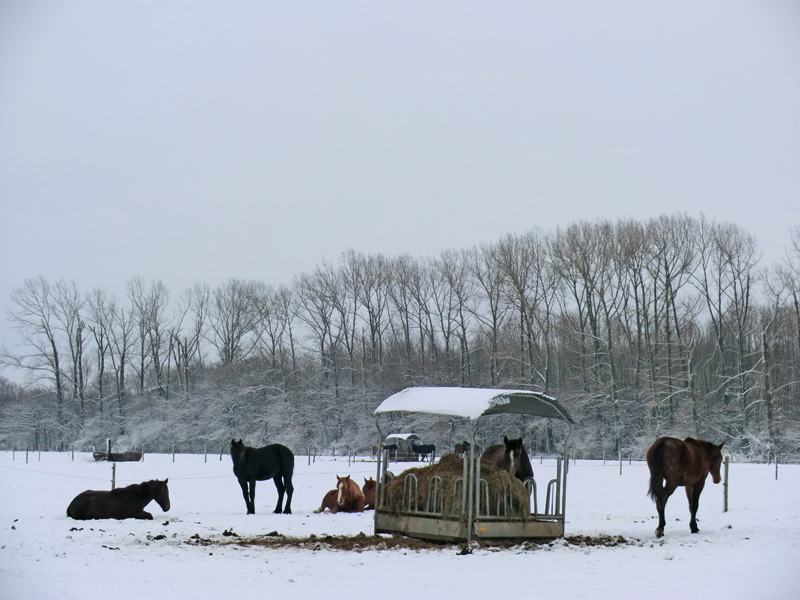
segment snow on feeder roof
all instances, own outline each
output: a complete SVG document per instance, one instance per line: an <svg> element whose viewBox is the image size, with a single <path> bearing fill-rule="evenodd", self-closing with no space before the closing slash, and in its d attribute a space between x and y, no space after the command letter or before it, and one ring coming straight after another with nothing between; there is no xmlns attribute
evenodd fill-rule
<svg viewBox="0 0 800 600"><path fill-rule="evenodd" d="M503 413L525 414L562 420L572 425L574 421L566 409L550 396L537 392L522 390L475 388L441 387L409 387L385 399L375 411L376 415L396 411L402 411L449 415L476 420L482 416Z"/></svg>

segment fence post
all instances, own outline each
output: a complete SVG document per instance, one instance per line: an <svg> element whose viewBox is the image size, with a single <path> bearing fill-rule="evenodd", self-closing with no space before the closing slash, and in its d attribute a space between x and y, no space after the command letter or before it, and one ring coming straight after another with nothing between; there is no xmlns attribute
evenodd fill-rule
<svg viewBox="0 0 800 600"><path fill-rule="evenodd" d="M27 445L26 448L26 464L28 464L29 447Z"/></svg>
<svg viewBox="0 0 800 600"><path fill-rule="evenodd" d="M207 463L207 444L205 444L204 447L204 463Z"/></svg>
<svg viewBox="0 0 800 600"><path fill-rule="evenodd" d="M74 461L74 443L72 446L71 456L71 460Z"/></svg>
<svg viewBox="0 0 800 600"><path fill-rule="evenodd" d="M730 456L725 456L724 461L724 508L723 512L728 512L728 505L729 483L728 479L729 473L729 466Z"/></svg>
<svg viewBox="0 0 800 600"><path fill-rule="evenodd" d="M112 470L111 489L114 490L115 488L115 481L116 463L112 463Z"/></svg>
<svg viewBox="0 0 800 600"><path fill-rule="evenodd" d="M15 459L15 452L16 448L15 445L12 445L12 461L16 460Z"/></svg>
<svg viewBox="0 0 800 600"><path fill-rule="evenodd" d="M219 461L222 461L223 452L224 446L224 444L221 444L220 450Z"/></svg>
<svg viewBox="0 0 800 600"><path fill-rule="evenodd" d="M172 461L174 464L175 460L175 446L173 443L172 448Z"/></svg>
<svg viewBox="0 0 800 600"><path fill-rule="evenodd" d="M40 444L37 444L38 461L41 461L41 453Z"/></svg>
<svg viewBox="0 0 800 600"><path fill-rule="evenodd" d="M778 480L778 469L779 457L776 451L775 456L775 479Z"/></svg>
<svg viewBox="0 0 800 600"><path fill-rule="evenodd" d="M308 446L307 451L307 456L308 464L310 467L311 463L311 448L312 447Z"/></svg>
<svg viewBox="0 0 800 600"><path fill-rule="evenodd" d="M623 468L622 461L622 455L621 450L620 448L619 455L619 474L622 475L622 466Z"/></svg>
<svg viewBox="0 0 800 600"><path fill-rule="evenodd" d="M145 458L145 444L142 444L141 450L142 454L142 456L141 461L144 462Z"/></svg>

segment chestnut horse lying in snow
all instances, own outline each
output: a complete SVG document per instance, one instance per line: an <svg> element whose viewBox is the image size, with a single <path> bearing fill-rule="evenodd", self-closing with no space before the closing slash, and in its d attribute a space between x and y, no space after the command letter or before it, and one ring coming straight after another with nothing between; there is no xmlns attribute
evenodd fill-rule
<svg viewBox="0 0 800 600"><path fill-rule="evenodd" d="M77 520L100 519L125 519L129 518L144 519L153 519L152 514L143 510L146 505L154 499L166 513L170 508L169 492L166 479L165 481L152 480L108 491L87 490L75 497L67 508L67 516Z"/></svg>
<svg viewBox="0 0 800 600"><path fill-rule="evenodd" d="M321 506L313 512L318 513L322 512L327 508L331 513L342 512L363 512L365 505L365 499L364 494L356 482L352 480L349 475L345 477L339 477L337 474L337 484L336 489L328 491L323 499Z"/></svg>

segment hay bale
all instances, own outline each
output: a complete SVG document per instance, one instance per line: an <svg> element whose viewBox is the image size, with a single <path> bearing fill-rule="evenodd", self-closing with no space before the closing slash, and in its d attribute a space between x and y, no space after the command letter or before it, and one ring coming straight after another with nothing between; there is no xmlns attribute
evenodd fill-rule
<svg viewBox="0 0 800 600"><path fill-rule="evenodd" d="M455 481L463 476L464 459L453 453L449 453L442 456L438 462L428 466L407 469L386 484L386 502L382 509L396 515L401 514L402 508L404 479L409 474L415 474L418 480L418 487L415 496L418 510L425 511L431 479L437 475L441 478L440 493L443 498L445 515L450 515L453 504L453 487ZM505 471L485 461L481 461L481 478L487 481L489 489L489 515L496 514L498 497L502 500L503 494L511 486L512 504L509 517L527 520L530 514L530 499L527 489L516 477L512 477ZM461 515L461 497L455 501L456 514ZM459 487L458 495L462 494Z"/></svg>

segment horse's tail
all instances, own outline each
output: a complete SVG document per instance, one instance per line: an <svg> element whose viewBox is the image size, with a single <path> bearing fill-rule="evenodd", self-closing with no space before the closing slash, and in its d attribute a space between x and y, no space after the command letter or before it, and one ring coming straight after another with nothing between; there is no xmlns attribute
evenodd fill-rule
<svg viewBox="0 0 800 600"><path fill-rule="evenodd" d="M650 476L648 494L655 503L663 493L663 464L662 466L664 444L663 439L649 449L647 456L647 461L650 472Z"/></svg>

